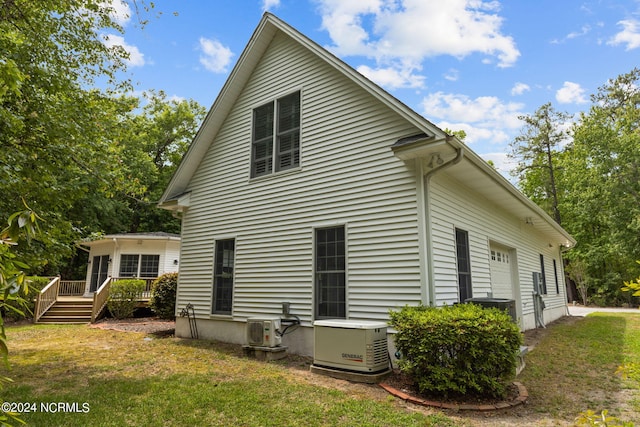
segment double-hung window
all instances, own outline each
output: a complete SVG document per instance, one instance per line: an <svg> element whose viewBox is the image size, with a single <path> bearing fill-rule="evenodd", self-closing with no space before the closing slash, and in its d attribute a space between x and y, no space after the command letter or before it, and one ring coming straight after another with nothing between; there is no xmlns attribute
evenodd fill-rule
<svg viewBox="0 0 640 427"><path fill-rule="evenodd" d="M235 248L235 239L227 239L225 240L217 240L215 244L215 263L214 270L213 299L212 314L232 315L234 270Z"/></svg>
<svg viewBox="0 0 640 427"><path fill-rule="evenodd" d="M251 170L251 176L256 177L270 174L299 166L300 160L300 93L299 91L253 109L253 124Z"/></svg>
<svg viewBox="0 0 640 427"><path fill-rule="evenodd" d="M345 277L346 273L345 252L345 226L316 229L315 234L315 270L316 292L316 318L346 318L346 294Z"/></svg>
<svg viewBox="0 0 640 427"><path fill-rule="evenodd" d="M472 287L470 262L469 239L467 231L455 228L456 252L458 276L459 296L460 302L464 302L467 299L472 297Z"/></svg>

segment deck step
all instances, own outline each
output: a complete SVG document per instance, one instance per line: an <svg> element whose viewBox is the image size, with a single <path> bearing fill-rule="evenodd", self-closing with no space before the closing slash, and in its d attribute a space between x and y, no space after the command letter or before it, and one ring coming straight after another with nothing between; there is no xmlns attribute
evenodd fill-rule
<svg viewBox="0 0 640 427"><path fill-rule="evenodd" d="M93 299L80 299L72 301L64 300L59 300L42 315L38 321L38 323L58 324L76 324L91 323Z"/></svg>

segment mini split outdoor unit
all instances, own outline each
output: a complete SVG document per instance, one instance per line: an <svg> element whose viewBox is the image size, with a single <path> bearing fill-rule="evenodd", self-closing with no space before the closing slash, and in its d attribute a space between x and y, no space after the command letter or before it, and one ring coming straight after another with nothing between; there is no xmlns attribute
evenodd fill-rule
<svg viewBox="0 0 640 427"><path fill-rule="evenodd" d="M246 339L249 346L264 347L275 347L281 345L281 336L276 332L280 330L281 324L281 319L278 317L254 317L247 319L246 330Z"/></svg>
<svg viewBox="0 0 640 427"><path fill-rule="evenodd" d="M363 373L376 373L386 370L389 365L387 339L387 323L376 321L359 321L340 319L331 320L319 320L314 322L314 365L319 366Z"/></svg>

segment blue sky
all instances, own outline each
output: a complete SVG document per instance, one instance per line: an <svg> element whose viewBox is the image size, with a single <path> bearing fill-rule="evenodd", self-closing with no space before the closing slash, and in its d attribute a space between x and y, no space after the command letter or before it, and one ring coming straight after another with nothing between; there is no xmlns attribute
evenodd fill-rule
<svg viewBox="0 0 640 427"><path fill-rule="evenodd" d="M589 109L591 95L607 81L640 65L640 0L514 0L508 1L450 0L227 0L180 2L157 0L148 24L143 29L137 24L132 0L110 0L125 28L124 36L110 37L110 42L120 44L130 52L129 74L138 91L163 90L170 97L193 99L210 108L265 10L271 12L360 71L416 111L442 128L467 131L466 143L485 159L494 161L505 175L509 167L506 157L509 142L519 134L522 124L517 116L531 113L549 101L557 110L575 114Z"/></svg>

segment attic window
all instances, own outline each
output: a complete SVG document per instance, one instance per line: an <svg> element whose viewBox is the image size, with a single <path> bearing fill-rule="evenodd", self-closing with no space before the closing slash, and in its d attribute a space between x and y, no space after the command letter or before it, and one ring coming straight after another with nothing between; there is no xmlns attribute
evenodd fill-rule
<svg viewBox="0 0 640 427"><path fill-rule="evenodd" d="M299 166L300 138L300 93L299 91L256 108L253 112L253 122L251 176L256 177L265 175Z"/></svg>

